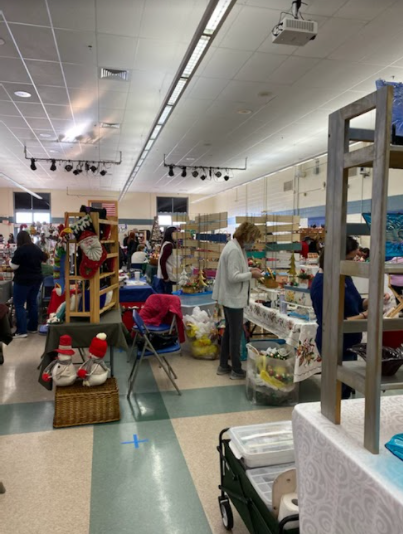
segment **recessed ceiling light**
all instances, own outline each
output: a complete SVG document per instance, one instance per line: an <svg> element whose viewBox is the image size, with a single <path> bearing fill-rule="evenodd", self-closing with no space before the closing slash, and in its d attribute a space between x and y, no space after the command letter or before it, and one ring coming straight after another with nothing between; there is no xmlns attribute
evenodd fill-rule
<svg viewBox="0 0 403 534"><path fill-rule="evenodd" d="M23 91L18 91L14 92L15 95L22 98L30 98L32 95L30 93Z"/></svg>
<svg viewBox="0 0 403 534"><path fill-rule="evenodd" d="M237 110L237 113L243 115L247 115L252 113L252 110L246 109L240 109L242 110Z"/></svg>
<svg viewBox="0 0 403 534"><path fill-rule="evenodd" d="M0 39L0 46L4 45L5 44L5 40L1 38Z"/></svg>
<svg viewBox="0 0 403 534"><path fill-rule="evenodd" d="M51 136L51 134L48 134L42 133L41 132L40 137L45 138L50 138Z"/></svg>

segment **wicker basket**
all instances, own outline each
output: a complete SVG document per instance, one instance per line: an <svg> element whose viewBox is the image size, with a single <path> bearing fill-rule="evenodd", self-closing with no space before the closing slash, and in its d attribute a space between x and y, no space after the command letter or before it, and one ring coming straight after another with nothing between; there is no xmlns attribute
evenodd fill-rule
<svg viewBox="0 0 403 534"><path fill-rule="evenodd" d="M55 412L53 424L54 428L58 428L90 424L111 422L120 420L119 392L116 379L110 377L103 385L95 387L87 387L80 384L67 387L56 387L55 402Z"/></svg>
<svg viewBox="0 0 403 534"><path fill-rule="evenodd" d="M275 279L266 277L265 276L261 283L267 288L272 289L278 288L278 283Z"/></svg>

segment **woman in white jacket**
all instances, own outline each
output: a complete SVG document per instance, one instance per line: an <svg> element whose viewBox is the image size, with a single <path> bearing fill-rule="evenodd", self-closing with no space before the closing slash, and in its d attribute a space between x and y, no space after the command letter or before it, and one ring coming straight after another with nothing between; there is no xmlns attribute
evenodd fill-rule
<svg viewBox="0 0 403 534"><path fill-rule="evenodd" d="M259 228L251 223L245 222L238 227L232 239L225 247L220 258L213 294L213 299L223 306L226 323L225 332L222 341L220 359L220 364L217 371L217 375L230 374L231 379L243 379L246 375L241 366L240 353L241 338L243 329L243 310L249 304L250 282L252 278L259 279L262 274L260 269L249 269L245 249L252 248L253 244L261 235ZM228 361L231 356L232 368L228 365Z"/></svg>

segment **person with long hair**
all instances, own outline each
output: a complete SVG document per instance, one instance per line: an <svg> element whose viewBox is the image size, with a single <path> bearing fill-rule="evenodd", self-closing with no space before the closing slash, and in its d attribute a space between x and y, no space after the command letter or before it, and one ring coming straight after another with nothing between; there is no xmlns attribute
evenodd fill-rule
<svg viewBox="0 0 403 534"><path fill-rule="evenodd" d="M164 233L163 242L160 253L157 276L159 280L158 286L161 293L166 294L172 294L173 285L177 282L177 277L176 268L179 264L179 258L175 257L174 250L176 248L177 228L175 227L168 227Z"/></svg>
<svg viewBox="0 0 403 534"><path fill-rule="evenodd" d="M129 233L129 236L127 242L127 261L129 267L130 265L130 261L132 256L137 250L139 243L138 238L135 231L134 230Z"/></svg>
<svg viewBox="0 0 403 534"><path fill-rule="evenodd" d="M38 295L43 278L42 271L42 263L46 262L48 258L47 254L32 242L30 235L25 231L20 231L17 235L17 248L11 261L10 265L14 272L13 301L15 306L17 327L14 338L26 338L28 333L36 333L38 328L38 306L37 301ZM28 323L27 320L27 311L28 313Z"/></svg>
<svg viewBox="0 0 403 534"><path fill-rule="evenodd" d="M244 222L236 230L232 240L227 243L221 254L216 276L213 294L213 299L223 306L226 324L221 346L220 363L217 371L218 375L229 374L231 379L237 380L246 378L246 372L242 369L240 355L241 340L243 329L243 316L244 308L249 304L250 284L251 278L258 279L263 275L260 269L249 269L246 251L252 248L255 241L260 238L261 232L257 226L249 222ZM231 359L232 367L227 362Z"/></svg>

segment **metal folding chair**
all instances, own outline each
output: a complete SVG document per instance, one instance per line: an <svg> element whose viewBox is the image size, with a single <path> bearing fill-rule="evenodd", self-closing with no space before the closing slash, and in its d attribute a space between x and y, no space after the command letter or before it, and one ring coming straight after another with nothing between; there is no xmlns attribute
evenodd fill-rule
<svg viewBox="0 0 403 534"><path fill-rule="evenodd" d="M138 332L138 334L144 342L144 346L140 355L137 353L129 378L127 398L129 398L137 377L142 360L146 357L155 356L157 359L160 366L165 372L178 393L180 396L181 393L175 382L177 376L166 358L166 355L171 354L180 353L181 349L180 343L177 341L170 346L162 349L156 349L153 345L149 337L150 332L147 331L143 320L137 311L133 311L133 316Z"/></svg>
<svg viewBox="0 0 403 534"><path fill-rule="evenodd" d="M51 299L53 289L55 285L53 275L45 277L41 286L39 298L39 308L40 321L41 323L47 314L47 309Z"/></svg>

